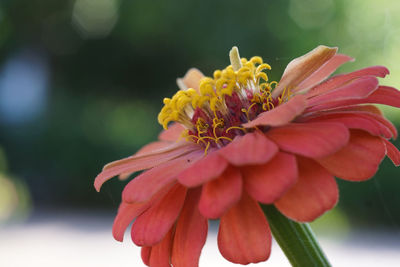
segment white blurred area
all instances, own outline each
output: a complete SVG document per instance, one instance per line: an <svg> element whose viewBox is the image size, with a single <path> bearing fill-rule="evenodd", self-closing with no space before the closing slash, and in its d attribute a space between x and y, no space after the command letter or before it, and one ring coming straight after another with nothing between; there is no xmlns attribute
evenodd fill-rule
<svg viewBox="0 0 400 267"><path fill-rule="evenodd" d="M140 249L131 242L128 231L123 244L114 240L111 235L111 229L113 218L113 214L100 214L91 212L71 213L51 212L47 211L35 214L29 221L23 224L0 225L0 266L5 267L44 267L48 266L67 267L88 267L92 266L101 267L117 266L121 267L144 266L140 257ZM333 266L348 267L361 266L366 267L371 266L399 266L400 260L400 233L382 233L370 231L365 231L346 235L338 235L334 237L322 236L319 240L325 252L328 256ZM217 225L213 222L210 227L210 232L200 260L200 267L211 266L236 266L222 258L218 251L216 239ZM266 262L248 266L269 266L280 267L291 266L278 246L274 242L270 259Z"/></svg>

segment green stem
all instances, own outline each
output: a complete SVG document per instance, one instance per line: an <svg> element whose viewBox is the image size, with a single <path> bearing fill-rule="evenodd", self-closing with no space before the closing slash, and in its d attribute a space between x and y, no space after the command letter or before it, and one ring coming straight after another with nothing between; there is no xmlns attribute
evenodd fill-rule
<svg viewBox="0 0 400 267"><path fill-rule="evenodd" d="M273 205L264 205L263 208L267 216L272 233L274 237L290 262L295 267L327 267L331 266L325 255L319 245L309 225L305 222L304 224L295 222L282 215Z"/></svg>

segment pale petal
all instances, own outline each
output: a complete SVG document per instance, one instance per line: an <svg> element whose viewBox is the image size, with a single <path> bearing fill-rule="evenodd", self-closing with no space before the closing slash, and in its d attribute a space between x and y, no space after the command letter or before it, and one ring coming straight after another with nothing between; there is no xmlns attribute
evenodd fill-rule
<svg viewBox="0 0 400 267"><path fill-rule="evenodd" d="M198 91L199 89L199 85L200 81L204 76L202 72L195 68L190 68L192 69L189 69L183 78L179 78L177 79L177 83L181 90L187 90L188 88L192 88Z"/></svg>
<svg viewBox="0 0 400 267"><path fill-rule="evenodd" d="M275 205L282 214L296 221L303 222L309 222L314 220L320 216L325 212L333 208L336 204L338 200L338 188L335 179L329 172L314 161L310 159L298 157L299 175L298 182L281 198L275 202Z"/></svg>
<svg viewBox="0 0 400 267"><path fill-rule="evenodd" d="M166 141L174 142L178 141L182 134L185 130L184 126L178 123L171 123L168 127L168 129L167 130L163 130L158 136L159 140Z"/></svg>

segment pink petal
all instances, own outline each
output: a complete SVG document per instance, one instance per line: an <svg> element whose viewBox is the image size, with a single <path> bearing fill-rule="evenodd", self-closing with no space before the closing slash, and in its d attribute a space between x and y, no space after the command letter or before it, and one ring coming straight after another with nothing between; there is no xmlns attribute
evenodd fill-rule
<svg viewBox="0 0 400 267"><path fill-rule="evenodd" d="M332 102L333 101L339 101L351 99L363 99L365 98L378 88L379 83L376 77L368 76L366 77L362 77L352 81L352 82L336 89L324 94L316 96L312 98L308 99L308 105L311 106L319 105Z"/></svg>
<svg viewBox="0 0 400 267"><path fill-rule="evenodd" d="M314 161L306 158L298 157L299 175L298 182L281 198L275 202L275 205L282 214L296 221L303 222L309 222L314 220L320 216L325 212L333 208L336 204L338 200L338 188L335 179L329 172Z"/></svg>
<svg viewBox="0 0 400 267"><path fill-rule="evenodd" d="M269 140L262 134L258 132L254 132L252 133L248 133L241 137L236 138L229 144L218 151L219 155L223 157L230 163L236 166L252 165L257 164L262 164L267 162L278 152L278 148L276 144Z"/></svg>
<svg viewBox="0 0 400 267"><path fill-rule="evenodd" d="M307 103L304 95L296 95L287 102L278 106L272 110L261 113L257 118L247 123L242 125L247 128L252 128L256 126L262 125L267 126L279 126L284 125L295 119L299 115L305 110Z"/></svg>
<svg viewBox="0 0 400 267"><path fill-rule="evenodd" d="M104 167L102 172L97 176L95 180L94 185L97 191L99 191L103 183L115 176L121 174L127 173L131 173L145 169L148 169L166 162L170 160L200 149L199 145L191 144L186 142L184 143L177 143L167 147L154 151L148 153L143 155L133 156L127 158L112 162L108 164Z"/></svg>
<svg viewBox="0 0 400 267"><path fill-rule="evenodd" d="M200 213L207 218L216 219L222 216L226 211L229 208L237 202L241 198L242 188L242 178L239 170L233 167L228 167L221 176L203 185L199 206Z"/></svg>
<svg viewBox="0 0 400 267"><path fill-rule="evenodd" d="M189 88L192 88L197 90L198 92L199 88L200 80L204 77L203 73L197 69L196 68L193 68L189 69L183 78L179 78L177 79L177 83L181 90L185 90Z"/></svg>
<svg viewBox="0 0 400 267"><path fill-rule="evenodd" d="M331 109L335 108L360 104L368 104L370 103L387 105L400 108L400 91L394 88L390 87L383 86L379 86L378 88L367 97L363 99L351 99L336 101L329 103L321 104L307 109L307 112L312 112Z"/></svg>
<svg viewBox="0 0 400 267"><path fill-rule="evenodd" d="M145 265L150 266L150 259L151 251L152 247L142 247L141 250L141 256L142 260Z"/></svg>
<svg viewBox="0 0 400 267"><path fill-rule="evenodd" d="M308 122L319 122L340 123L351 129L359 129L364 130L375 136L383 136L387 138L390 138L397 134L394 126L388 121L382 117L368 112L361 112L351 111L347 112L341 111L343 112L331 112L323 114L318 114L320 115L306 120Z"/></svg>
<svg viewBox="0 0 400 267"><path fill-rule="evenodd" d="M314 123L293 123L277 128L273 128L266 132L266 135L277 144L283 150L288 152L313 158L319 158L327 156L334 153L346 145L349 139L349 133L347 128L343 124L333 123L316 122Z"/></svg>
<svg viewBox="0 0 400 267"><path fill-rule="evenodd" d="M286 87L291 89L295 88L302 82L308 78L335 55L337 51L337 48L331 48L324 46L318 46L318 47L306 54L302 56L291 61L287 66L279 83L275 89L273 90L272 95L275 98L279 96Z"/></svg>
<svg viewBox="0 0 400 267"><path fill-rule="evenodd" d="M324 80L330 75L339 67L345 63L349 61L354 61L354 59L346 55L340 54L335 54L334 56L323 65L316 71L312 74L309 77L299 84L295 91L296 92L303 92Z"/></svg>
<svg viewBox="0 0 400 267"><path fill-rule="evenodd" d="M175 267L197 267L201 251L205 243L208 230L208 224L206 219L200 213L197 207L200 194L200 188L196 188L188 191L187 197L176 226L175 236L174 236L172 252L172 265Z"/></svg>
<svg viewBox="0 0 400 267"><path fill-rule="evenodd" d="M158 136L159 140L173 142L178 141L182 134L185 130L184 126L178 123L174 123L170 124L167 130L163 130Z"/></svg>
<svg viewBox="0 0 400 267"><path fill-rule="evenodd" d="M336 177L352 181L362 181L371 178L377 171L380 163L385 155L385 146L380 137L373 136L364 131L358 130L351 130L351 134L349 142L346 146L336 153L325 158L321 158L316 160L325 168Z"/></svg>
<svg viewBox="0 0 400 267"><path fill-rule="evenodd" d="M150 200L146 202L136 203L128 203L122 202L119 208L118 213L114 221L113 228L113 235L116 240L121 242L123 241L124 233L129 225L134 219L145 211L150 207L156 202L160 200L168 191L171 188L167 187L162 190L153 196Z"/></svg>
<svg viewBox="0 0 400 267"><path fill-rule="evenodd" d="M267 260L270 256L271 244L271 233L267 221L263 212L256 201L252 200L248 195L243 194L242 199L225 214L221 217L218 236L218 243L219 249L223 257L229 261L235 263L244 264L255 263Z"/></svg>
<svg viewBox="0 0 400 267"><path fill-rule="evenodd" d="M122 199L126 202L130 203L135 202L143 202L147 200L160 190L166 186L170 185L174 181L175 181L178 174L190 166L204 155L202 151L197 151L178 158L164 163L145 172L138 176L127 184L122 194Z"/></svg>
<svg viewBox="0 0 400 267"><path fill-rule="evenodd" d="M381 139L384 141L386 148L386 155L391 159L395 166L399 166L400 164L400 151L390 142L384 139Z"/></svg>
<svg viewBox="0 0 400 267"><path fill-rule="evenodd" d="M132 241L139 246L152 246L160 242L171 228L175 222L184 203L186 192L186 188L177 183L161 200L143 213L139 215L133 224L131 231Z"/></svg>
<svg viewBox="0 0 400 267"><path fill-rule="evenodd" d="M320 95L332 90L349 82L354 79L365 76L374 76L383 78L390 73L388 69L382 66L373 66L346 74L337 75L331 78L310 90L306 95L308 98Z"/></svg>
<svg viewBox="0 0 400 267"><path fill-rule="evenodd" d="M160 242L151 248L151 251L149 261L149 266L154 267L171 267L170 260L171 253L173 238L172 228L166 235L161 242Z"/></svg>
<svg viewBox="0 0 400 267"><path fill-rule="evenodd" d="M177 175L177 179L178 179L180 183L188 187L193 187L198 186L215 178L221 175L228 165L228 162L223 158L216 152L212 152L207 155L195 163L189 168Z"/></svg>
<svg viewBox="0 0 400 267"><path fill-rule="evenodd" d="M241 171L244 178L244 184L246 192L248 192L251 197L260 202L268 204L272 203L280 197L292 186L296 183L298 176L296 158L294 155L282 152L280 152L270 161L264 165L250 166L241 168Z"/></svg>

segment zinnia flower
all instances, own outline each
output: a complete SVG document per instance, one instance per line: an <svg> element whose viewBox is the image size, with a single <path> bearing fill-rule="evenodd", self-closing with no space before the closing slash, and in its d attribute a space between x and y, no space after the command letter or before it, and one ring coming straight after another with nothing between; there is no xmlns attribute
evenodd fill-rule
<svg viewBox="0 0 400 267"><path fill-rule="evenodd" d="M387 155L396 165L400 165L400 152L387 140L398 137L396 129L372 103L400 107L400 92L392 87L380 86L377 77L385 77L389 72L384 66L375 66L328 78L338 67L353 58L337 53L337 48L319 46L309 53L290 62L278 83L269 81L265 71L271 68L259 57L254 57L249 60L239 57L237 47L230 50L231 65L221 71L215 71L213 78L205 77L196 69L190 70L183 79L178 79L179 90L171 99L166 98L158 119L165 129L159 136L159 141L147 145L134 155L108 164L96 178L95 185L97 191L106 180L118 175L124 178L137 171L146 170L128 183L122 194L122 201L113 228L113 234L116 240L122 241L126 228L134 220L131 230L132 241L142 248L142 259L145 264L151 266L198 266L199 257L207 235L209 219L219 219L218 245L222 256L233 263L248 264L267 260L270 254L271 234L267 219L258 203L272 204L285 216L297 222L310 222L335 206L338 200L338 190L335 177L350 181L364 181L374 176L382 159Z"/></svg>

